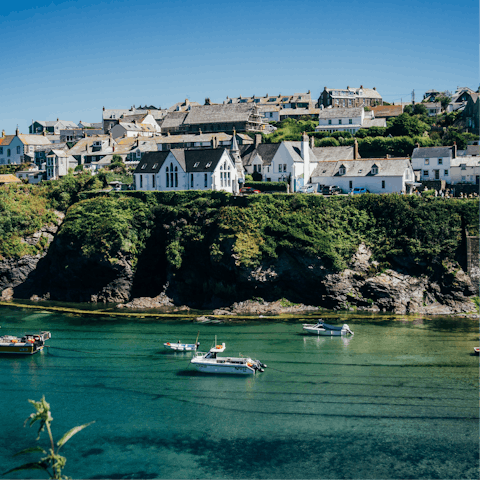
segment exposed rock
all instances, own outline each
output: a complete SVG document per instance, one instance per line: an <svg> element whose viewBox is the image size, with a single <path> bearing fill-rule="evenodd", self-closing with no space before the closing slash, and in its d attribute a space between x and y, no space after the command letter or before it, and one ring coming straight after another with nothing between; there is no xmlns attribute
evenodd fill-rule
<svg viewBox="0 0 480 480"><path fill-rule="evenodd" d="M2 301L11 301L13 298L13 288L9 287L9 288L4 289L1 294L0 299Z"/></svg>
<svg viewBox="0 0 480 480"><path fill-rule="evenodd" d="M240 315L278 315L288 313L301 313L309 311L318 311L319 307L310 306L299 304L285 305L285 303L280 300L274 302L256 301L251 300L247 301L235 303L231 306L232 313Z"/></svg>
<svg viewBox="0 0 480 480"><path fill-rule="evenodd" d="M173 301L163 292L155 298L149 297L144 297L136 298L129 302L124 304L117 305L117 308L142 309L147 309L167 307L173 307L174 305ZM187 307L183 308L181 307L176 309L177 311L181 309L184 310L189 308Z"/></svg>

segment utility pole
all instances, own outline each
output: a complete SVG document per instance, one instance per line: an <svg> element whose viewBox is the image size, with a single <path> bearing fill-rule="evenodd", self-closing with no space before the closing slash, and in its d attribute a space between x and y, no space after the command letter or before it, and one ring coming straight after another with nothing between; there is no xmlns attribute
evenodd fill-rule
<svg viewBox="0 0 480 480"><path fill-rule="evenodd" d="M414 107L415 103L415 92L413 88L412 93L412 104Z"/></svg>

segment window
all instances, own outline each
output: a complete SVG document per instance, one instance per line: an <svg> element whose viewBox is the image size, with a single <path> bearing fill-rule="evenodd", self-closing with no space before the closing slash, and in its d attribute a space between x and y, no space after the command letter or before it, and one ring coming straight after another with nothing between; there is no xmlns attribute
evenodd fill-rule
<svg viewBox="0 0 480 480"><path fill-rule="evenodd" d="M283 167L282 164L279 164L278 168L278 172L281 173L283 171Z"/></svg>
<svg viewBox="0 0 480 480"><path fill-rule="evenodd" d="M169 178L170 178L169 172L169 168L167 165L166 170L166 187L169 188L170 186Z"/></svg>
<svg viewBox="0 0 480 480"><path fill-rule="evenodd" d="M332 120L328 120L328 124L331 125L332 124Z"/></svg>
<svg viewBox="0 0 480 480"><path fill-rule="evenodd" d="M338 122L340 126L342 123L342 119L339 119L339 122Z"/></svg>
<svg viewBox="0 0 480 480"><path fill-rule="evenodd" d="M152 168L152 169L156 169L158 165L158 163L155 163Z"/></svg>
<svg viewBox="0 0 480 480"><path fill-rule="evenodd" d="M353 120L351 119L349 119L349 124L352 124L353 122ZM349 100L349 102L350 102L350 101Z"/></svg>
<svg viewBox="0 0 480 480"><path fill-rule="evenodd" d="M438 158L438 165L442 165L443 163L443 159L442 158Z"/></svg>
<svg viewBox="0 0 480 480"><path fill-rule="evenodd" d="M424 176L428 177L429 175L429 171L428 170L424 170L423 172L423 176Z"/></svg>
<svg viewBox="0 0 480 480"><path fill-rule="evenodd" d="M142 171L144 169L146 169L147 165L147 163L144 163L141 167Z"/></svg>
<svg viewBox="0 0 480 480"><path fill-rule="evenodd" d="M440 177L440 171L438 170L434 170L434 175L436 180L438 180Z"/></svg>
<svg viewBox="0 0 480 480"><path fill-rule="evenodd" d="M352 189L353 187L353 181L349 181L349 189Z"/></svg>
<svg viewBox="0 0 480 480"><path fill-rule="evenodd" d="M194 176L192 172L191 177L191 185L190 185L192 189L194 186Z"/></svg>
<svg viewBox="0 0 480 480"><path fill-rule="evenodd" d="M373 165L371 169L371 173L375 175L378 174L378 166L374 165ZM384 188L383 186L382 188Z"/></svg>
<svg viewBox="0 0 480 480"><path fill-rule="evenodd" d="M461 169L462 170L466 170L466 164L462 164L460 165Z"/></svg>
<svg viewBox="0 0 480 480"><path fill-rule="evenodd" d="M204 166L207 168L209 168L210 167L212 163L210 162L209 162Z"/></svg>
<svg viewBox="0 0 480 480"><path fill-rule="evenodd" d="M156 187L155 182L155 175L152 175L152 187L154 188Z"/></svg>
<svg viewBox="0 0 480 480"><path fill-rule="evenodd" d="M195 162L194 164L194 168L197 168L199 166L199 162Z"/></svg>
<svg viewBox="0 0 480 480"><path fill-rule="evenodd" d="M449 172L447 168L445 171L444 169L444 176L448 176L449 174Z"/></svg>
<svg viewBox="0 0 480 480"><path fill-rule="evenodd" d="M179 167L175 166L175 170L174 174L175 180L175 187L178 187L178 168Z"/></svg>
<svg viewBox="0 0 480 480"><path fill-rule="evenodd" d="M10 157L11 155L11 150L9 149L7 149L7 156Z"/></svg>
<svg viewBox="0 0 480 480"><path fill-rule="evenodd" d="M340 175L344 175L346 173L346 169L344 165L341 165L339 169L339 173Z"/></svg>
<svg viewBox="0 0 480 480"><path fill-rule="evenodd" d="M141 174L139 177L139 188L143 188L143 177Z"/></svg>
<svg viewBox="0 0 480 480"><path fill-rule="evenodd" d="M382 189L385 189L385 182L386 181L382 180Z"/></svg>
<svg viewBox="0 0 480 480"><path fill-rule="evenodd" d="M423 164L428 165L429 165L429 159L427 158L426 157L424 162L426 162Z"/></svg>
<svg viewBox="0 0 480 480"><path fill-rule="evenodd" d="M140 150L136 150L136 158L141 158L141 154Z"/></svg>
<svg viewBox="0 0 480 480"><path fill-rule="evenodd" d="M0 154L3 154L3 147L0 147Z"/></svg>
<svg viewBox="0 0 480 480"><path fill-rule="evenodd" d="M204 187L207 188L208 186L208 176L206 172L204 175Z"/></svg>

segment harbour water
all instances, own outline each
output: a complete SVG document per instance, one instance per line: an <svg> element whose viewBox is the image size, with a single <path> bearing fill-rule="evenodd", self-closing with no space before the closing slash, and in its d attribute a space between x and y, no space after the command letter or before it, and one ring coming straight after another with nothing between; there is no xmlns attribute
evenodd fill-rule
<svg viewBox="0 0 480 480"><path fill-rule="evenodd" d="M0 357L0 460L2 472L37 457L11 457L15 452L34 445L37 429L23 428L23 422L33 410L27 400L45 398L52 406L54 438L59 439L69 428L95 420L94 424L77 434L62 450L68 461L64 473L76 479L223 479L479 479L479 357L473 356L473 347L479 344L478 320L456 318L421 318L349 315L328 323L348 324L356 335L349 337L319 338L302 334L301 320L234 322L201 325L185 320L160 320L79 316L2 307L0 311L1 334L20 334L42 330L51 330L50 348L31 357ZM166 351L163 342L194 342L199 330L200 350L207 350L215 340L226 343L226 354L251 356L269 365L265 372L252 376L217 376L198 373L188 365L192 353ZM9 478L44 478L40 471L11 473ZM39 443L48 448L45 433Z"/></svg>

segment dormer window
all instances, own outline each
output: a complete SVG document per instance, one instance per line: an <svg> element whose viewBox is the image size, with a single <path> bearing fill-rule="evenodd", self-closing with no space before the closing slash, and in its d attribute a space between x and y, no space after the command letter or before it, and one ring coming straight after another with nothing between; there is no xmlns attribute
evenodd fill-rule
<svg viewBox="0 0 480 480"><path fill-rule="evenodd" d="M152 169L156 169L158 165L158 163L155 163L152 168Z"/></svg>
<svg viewBox="0 0 480 480"><path fill-rule="evenodd" d="M375 175L378 174L378 166L374 164L371 169L371 173Z"/></svg>
<svg viewBox="0 0 480 480"><path fill-rule="evenodd" d="M346 169L344 165L342 164L339 169L339 173L340 175L344 175L346 173Z"/></svg>
<svg viewBox="0 0 480 480"><path fill-rule="evenodd" d="M210 162L208 162L205 167L207 168L211 166L212 163Z"/></svg>
<svg viewBox="0 0 480 480"><path fill-rule="evenodd" d="M197 168L199 166L200 162L195 162L194 167L195 168Z"/></svg>
<svg viewBox="0 0 480 480"><path fill-rule="evenodd" d="M362 169L360 169L359 168L358 173L362 173Z"/></svg>
<svg viewBox="0 0 480 480"><path fill-rule="evenodd" d="M142 171L144 169L146 169L147 165L147 163L144 163L141 167Z"/></svg>

